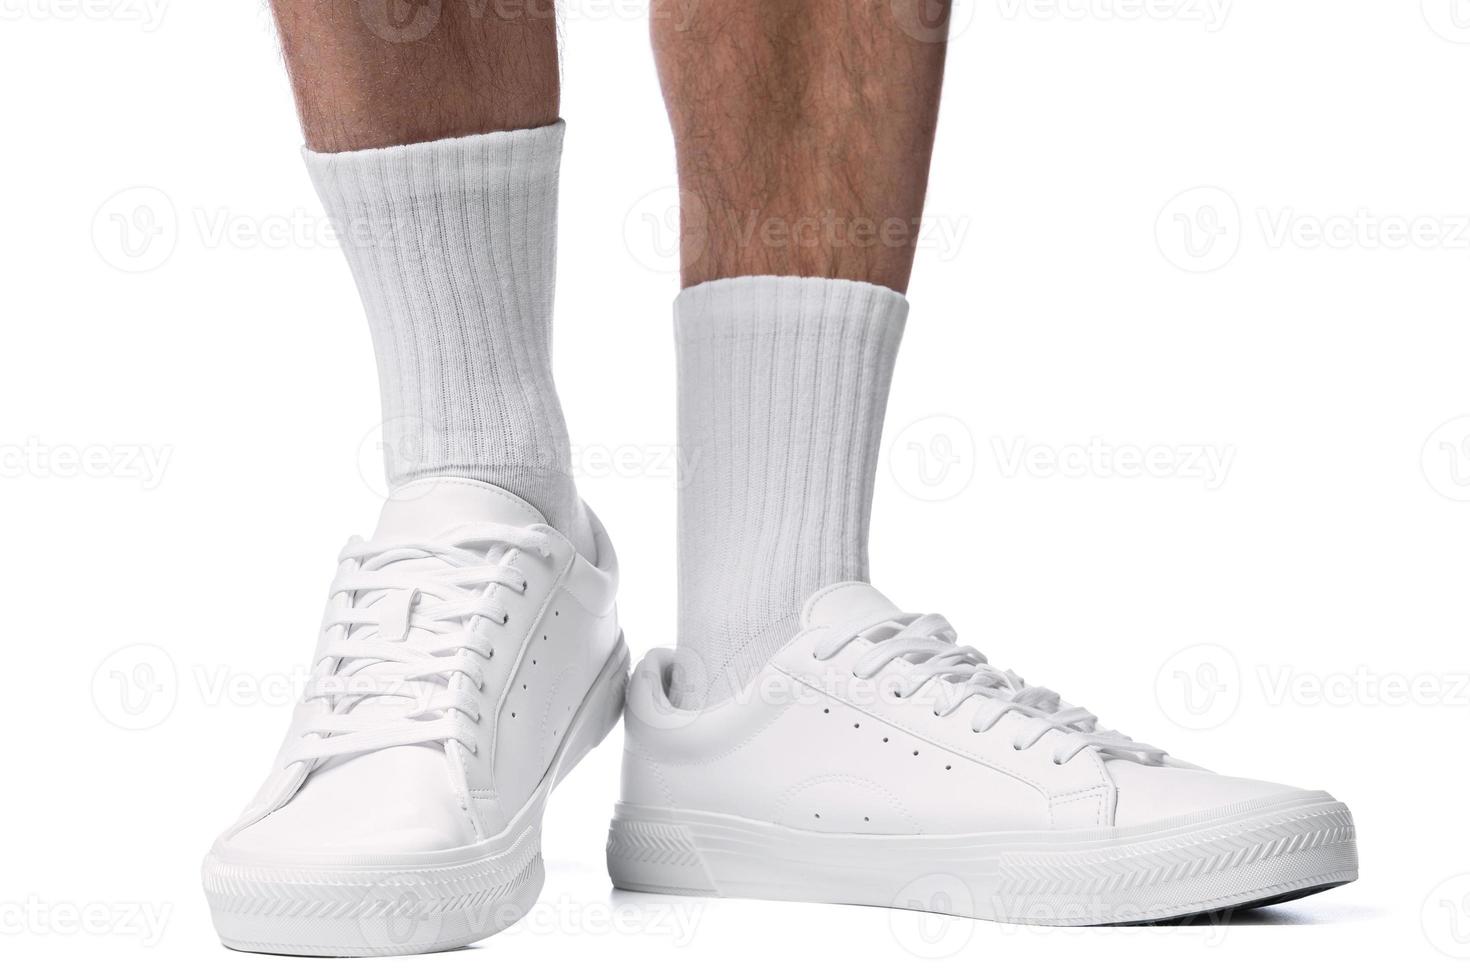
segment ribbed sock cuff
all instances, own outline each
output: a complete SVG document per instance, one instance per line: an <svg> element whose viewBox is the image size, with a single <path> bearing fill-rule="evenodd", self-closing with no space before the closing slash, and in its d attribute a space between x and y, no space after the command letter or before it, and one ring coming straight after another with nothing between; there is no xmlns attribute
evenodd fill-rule
<svg viewBox="0 0 1470 980"><path fill-rule="evenodd" d="M904 296L878 285L842 280L774 277L747 277L709 282L684 291L676 302L680 455L687 465L679 490L680 648L704 670L711 698L737 692L796 630L796 617L806 596L828 584L867 577L867 537L883 416L908 306Z"/></svg>
<svg viewBox="0 0 1470 980"><path fill-rule="evenodd" d="M571 478L569 441L551 375L551 323L554 292L558 174L565 124L377 149L328 154L304 151L307 167L335 228L362 297L373 336L383 402L385 460L390 486L427 476L461 476L490 482L522 497L542 511L550 524L571 535L583 518Z"/></svg>

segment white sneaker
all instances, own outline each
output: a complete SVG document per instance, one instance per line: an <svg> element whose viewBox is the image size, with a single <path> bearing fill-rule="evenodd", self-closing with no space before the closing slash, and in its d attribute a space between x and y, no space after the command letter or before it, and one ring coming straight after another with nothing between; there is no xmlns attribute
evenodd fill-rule
<svg viewBox="0 0 1470 980"><path fill-rule="evenodd" d="M551 788L617 723L626 684L628 656L615 613L616 565L611 543L593 518L598 560L593 565L521 498L487 484L459 478L411 482L387 502L372 540L347 543L331 592L311 678L270 776L242 817L219 838L204 862L203 879L215 926L224 944L237 949L307 955L385 955L454 948L497 932L526 914L542 887L541 818Z"/></svg>
<svg viewBox="0 0 1470 980"><path fill-rule="evenodd" d="M1352 881L1358 873L1353 824L1348 809L1325 793L1215 775L1098 726L1092 715L991 666L972 648L957 646L952 628L940 616L903 614L871 586L846 582L815 594L802 610L802 629L738 698L701 711L680 711L667 696L673 661L670 651L653 651L638 667L629 686L622 791L608 841L608 865L615 886L630 890L924 908L998 921L1074 925L1150 921L1281 901Z"/></svg>

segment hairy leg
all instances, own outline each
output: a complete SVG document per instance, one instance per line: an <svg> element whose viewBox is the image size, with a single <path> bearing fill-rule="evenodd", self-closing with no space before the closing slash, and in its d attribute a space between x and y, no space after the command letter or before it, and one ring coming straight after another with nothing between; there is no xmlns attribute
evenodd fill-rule
<svg viewBox="0 0 1470 980"><path fill-rule="evenodd" d="M926 188L945 57L943 21L948 15L948 0L654 0L651 21L656 59L675 140L683 201L684 285L744 275L785 275L866 281L903 292L910 277Z"/></svg>
<svg viewBox="0 0 1470 980"><path fill-rule="evenodd" d="M484 133L546 126L558 119L560 87L554 0L520 0L511 4L381 0L271 0L308 148L322 153L369 149Z"/></svg>
<svg viewBox="0 0 1470 980"><path fill-rule="evenodd" d="M679 158L683 292L676 304L681 458L690 460L679 487L679 661L673 697L690 707L737 694L801 627L800 611L812 596L835 584L868 578L867 535L884 409L908 306L904 296L913 263L936 122L944 55L943 30L916 30L920 10L949 12L938 0L654 0L652 35Z"/></svg>

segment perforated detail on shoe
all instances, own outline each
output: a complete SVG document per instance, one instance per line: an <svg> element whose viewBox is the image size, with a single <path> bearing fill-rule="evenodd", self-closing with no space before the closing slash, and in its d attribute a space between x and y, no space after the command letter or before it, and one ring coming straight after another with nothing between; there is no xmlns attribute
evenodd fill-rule
<svg viewBox="0 0 1470 980"><path fill-rule="evenodd" d="M942 773L954 772L958 759L951 753L932 746L878 718L844 704L830 702L820 708L821 726L838 740L858 739L867 745L857 754L845 752L840 742L835 744L833 757L846 760L842 770L824 773L788 790L785 823L795 827L847 833L919 833L918 823L901 804L909 767L922 768L933 774L923 778L938 779ZM799 799L819 804L805 809L790 805ZM895 761L901 768L895 772Z"/></svg>

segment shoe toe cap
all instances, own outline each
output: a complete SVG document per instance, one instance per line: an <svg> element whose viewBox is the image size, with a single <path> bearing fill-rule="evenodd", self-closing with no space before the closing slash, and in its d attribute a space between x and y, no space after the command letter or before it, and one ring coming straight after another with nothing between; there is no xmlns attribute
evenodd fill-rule
<svg viewBox="0 0 1470 980"><path fill-rule="evenodd" d="M1221 775L1201 769L1178 766L1148 766L1129 761L1115 760L1106 764L1117 790L1114 826L1123 827L1138 826L1265 800L1303 791L1283 784Z"/></svg>
<svg viewBox="0 0 1470 980"><path fill-rule="evenodd" d="M286 804L231 834L222 844L233 855L263 857L274 855L396 855L448 850L475 842L475 833L468 816L450 791L440 753L401 746L324 767L313 773Z"/></svg>
<svg viewBox="0 0 1470 980"><path fill-rule="evenodd" d="M387 855L421 853L447 850L470 843L466 836L451 828L428 822L391 826L343 828L323 825L311 814L289 804L233 834L226 843L231 853L256 855L321 854Z"/></svg>

